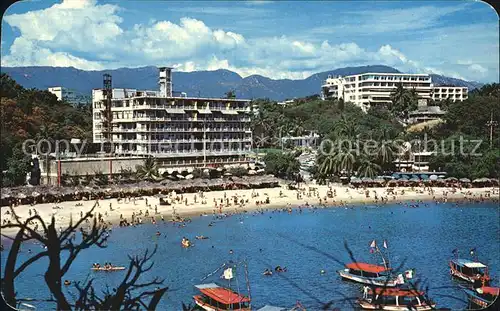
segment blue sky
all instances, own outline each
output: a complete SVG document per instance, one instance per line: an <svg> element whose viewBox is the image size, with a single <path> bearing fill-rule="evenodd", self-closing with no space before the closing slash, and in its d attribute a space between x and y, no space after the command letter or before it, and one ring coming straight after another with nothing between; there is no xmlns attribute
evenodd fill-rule
<svg viewBox="0 0 500 311"><path fill-rule="evenodd" d="M373 64L385 64L406 72L425 72L484 82L499 82L499 34L497 13L488 4L478 1L232 1L105 1L83 0L49 1L20 1L9 8L2 21L2 66L69 66L89 70L166 65L173 66L180 71L228 69L245 76L259 74L273 78L302 79L314 73L349 66Z"/></svg>

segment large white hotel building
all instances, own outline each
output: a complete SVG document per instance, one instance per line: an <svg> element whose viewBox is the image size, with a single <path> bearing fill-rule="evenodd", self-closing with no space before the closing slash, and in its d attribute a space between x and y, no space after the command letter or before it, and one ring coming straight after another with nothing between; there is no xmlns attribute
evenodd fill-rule
<svg viewBox="0 0 500 311"><path fill-rule="evenodd" d="M337 98L341 98L360 107L365 111L372 105L389 103L391 94L400 82L404 88L410 89L415 88L419 99L427 99L442 100L448 97L454 101L458 100L461 101L467 98L467 88L459 87L437 87L433 86L430 75L426 74L381 73L365 73L361 74L339 77L328 76L322 87L322 99Z"/></svg>
<svg viewBox="0 0 500 311"><path fill-rule="evenodd" d="M162 67L159 74L160 91L141 91L133 89L112 89L111 121L112 127L111 133L114 156L154 156L161 167L180 167L230 166L248 163L252 140L252 133L250 127L250 100L218 98L176 97L172 96L171 68ZM93 113L93 139L95 143L105 143L108 131L103 129L103 121L106 97L104 89L94 89L92 93Z"/></svg>

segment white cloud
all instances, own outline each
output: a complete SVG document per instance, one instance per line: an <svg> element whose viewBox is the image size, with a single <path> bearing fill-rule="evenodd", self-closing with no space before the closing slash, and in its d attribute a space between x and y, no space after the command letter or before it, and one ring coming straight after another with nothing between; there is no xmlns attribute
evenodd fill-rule
<svg viewBox="0 0 500 311"><path fill-rule="evenodd" d="M21 34L12 44L8 54L2 57L2 66L27 66L31 65L70 66L83 69L93 69L127 67L150 65L173 65L177 70L185 71L225 69L234 71L243 76L257 74L277 79L281 78L302 79L314 73L347 66L382 64L393 66L403 71L437 73L459 78L486 77L493 72L492 61L479 61L469 54L450 60L452 64L448 66L441 60L450 58L437 39L442 33L429 33L422 39L396 44L384 44L367 49L348 39L334 45L327 40L315 41L307 37L282 36L250 38L236 32L211 27L199 19L185 17L177 21L149 19L147 23L121 28L122 18L118 15L121 9L114 5L100 5L93 1L65 1L43 10L33 11L23 14L13 14L5 17L5 21L12 27L19 29ZM389 14L381 19L379 24L375 23L370 31L376 32L403 23L404 19L415 20L429 13L432 21L457 9L451 8L435 12L423 6L414 17L405 10L401 11L403 18ZM458 34L450 33L440 41L465 40ZM435 45L432 53L423 51L419 44L428 40L424 46ZM481 32L482 39L492 39ZM475 48L484 49L484 45L476 44ZM94 58L85 58L81 55L94 55ZM361 11L362 16L369 14Z"/></svg>
<svg viewBox="0 0 500 311"><path fill-rule="evenodd" d="M11 54L6 56L2 57L2 66L30 66L35 65L42 66L65 67L73 67L86 70L97 70L104 69L100 63L86 60L82 58L77 57L65 52L54 52L49 49L40 47L33 43L33 41L27 40L22 37L16 38L10 49Z"/></svg>

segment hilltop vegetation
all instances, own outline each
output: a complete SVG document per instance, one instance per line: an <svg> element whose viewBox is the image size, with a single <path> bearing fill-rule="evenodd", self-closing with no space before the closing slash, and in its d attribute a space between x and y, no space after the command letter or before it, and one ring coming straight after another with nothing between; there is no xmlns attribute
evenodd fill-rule
<svg viewBox="0 0 500 311"><path fill-rule="evenodd" d="M2 73L0 91L2 95L1 101L2 125L2 130L0 142L0 168L7 173L2 175L2 186L8 186L22 184L26 179L26 174L29 170L29 158L22 151L23 143L30 139L36 140L47 139L52 143L52 152L54 152L54 141L58 140L75 138L91 140L92 134L92 118L90 105L74 106L68 103L58 101L56 96L47 91L42 91L35 89L26 89L19 85L7 75ZM47 151L48 144L44 143L42 151Z"/></svg>
<svg viewBox="0 0 500 311"><path fill-rule="evenodd" d="M320 100L317 95L299 99L286 106L279 105L268 99L255 100L252 104L259 109L252 118L254 148L283 148L280 137L301 135L309 131L316 131L323 140L328 139L333 143L321 145L327 153L318 158L318 165L311 171L318 179L329 179L344 175L375 176L379 174L390 172L394 169L392 162L397 156L405 157L404 153L398 154L401 150L401 141L434 139L444 146L432 159L430 165L431 170L444 170L454 177L498 177L500 173L500 143L498 125L494 130L493 139L490 146L488 121L492 118L497 124L500 120L500 84L489 84L472 92L466 101L453 103L447 102L430 103L441 106L448 111L442 123L410 132L400 123L415 106L415 93L408 90L397 90L393 95L393 105L373 107L366 114L359 107L341 100ZM0 143L0 167L2 171L2 186L24 185L29 167L29 157L22 152L23 142L29 139L39 140L48 139L52 144L56 140L77 138L91 142L92 132L92 114L90 105L75 106L57 100L56 96L46 91L23 88L7 75L1 74L1 93L2 131ZM285 154L281 157L279 153L267 158L276 160L277 175L294 178L299 169L298 163ZM460 136L465 151L470 153L476 145L472 140L483 141L475 151L483 156L464 155L459 152ZM351 152L353 147L359 148L362 152ZM347 146L345 141L356 142L351 146ZM450 153L453 142L456 150ZM46 152L47 143L42 150Z"/></svg>
<svg viewBox="0 0 500 311"><path fill-rule="evenodd" d="M371 177L390 172L394 169L392 162L395 158L408 159L408 152L404 152L402 141L420 140L422 145L412 144L412 151L424 151L424 142L433 139L437 142L437 149L429 142L427 151L437 151L430 161L430 170L447 171L449 176L474 178L487 177L499 178L500 172L500 144L498 127L494 128L492 141L490 146L490 129L487 125L491 118L498 124L500 120L500 84L489 84L472 92L467 100L453 103L449 101L428 103L432 105L438 105L448 112L441 123L433 121L432 126L420 126L417 130L407 131L400 121L405 119L410 111L416 108L416 94L411 90L397 89L392 95L392 104L387 106L373 107L366 114L353 104L339 100L323 100L313 97L297 100L293 103L284 107L268 100L257 101L258 111L253 121L253 130L260 148L274 148L281 147L280 137L288 135L296 136L308 131L317 131L323 141L328 138L332 143L323 145L327 154L318 155L318 164L311 172L320 180L355 174L361 177ZM459 151L462 144L464 153ZM351 141L350 147L345 141ZM456 149L451 153L452 145ZM473 151L482 155L473 155Z"/></svg>

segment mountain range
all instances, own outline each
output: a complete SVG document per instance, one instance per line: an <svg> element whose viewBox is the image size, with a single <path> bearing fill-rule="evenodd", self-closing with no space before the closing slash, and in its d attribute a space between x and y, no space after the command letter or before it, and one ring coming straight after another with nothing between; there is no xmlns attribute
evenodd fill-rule
<svg viewBox="0 0 500 311"><path fill-rule="evenodd" d="M253 75L243 78L237 73L223 69L213 71L173 72L173 89L177 92L186 92L188 96L209 97L223 97L229 90L234 90L237 98L268 98L272 100L282 100L303 97L320 93L321 85L328 75L341 76L372 72L389 73L400 73L397 69L383 65L369 65L371 66L348 67L317 73L305 79L299 80L281 79L275 80L259 75ZM61 86L74 90L78 95L90 96L93 89L102 87L102 79L104 73L112 74L113 88L124 88L158 90L158 68L151 66L136 68L123 68L111 70L93 71L87 71L69 67L56 67L34 66L32 67L2 67L1 72L9 75L18 83L26 88L46 89L55 86ZM469 91L482 86L479 82L466 81L434 74L430 74L435 85L452 85L468 87Z"/></svg>

